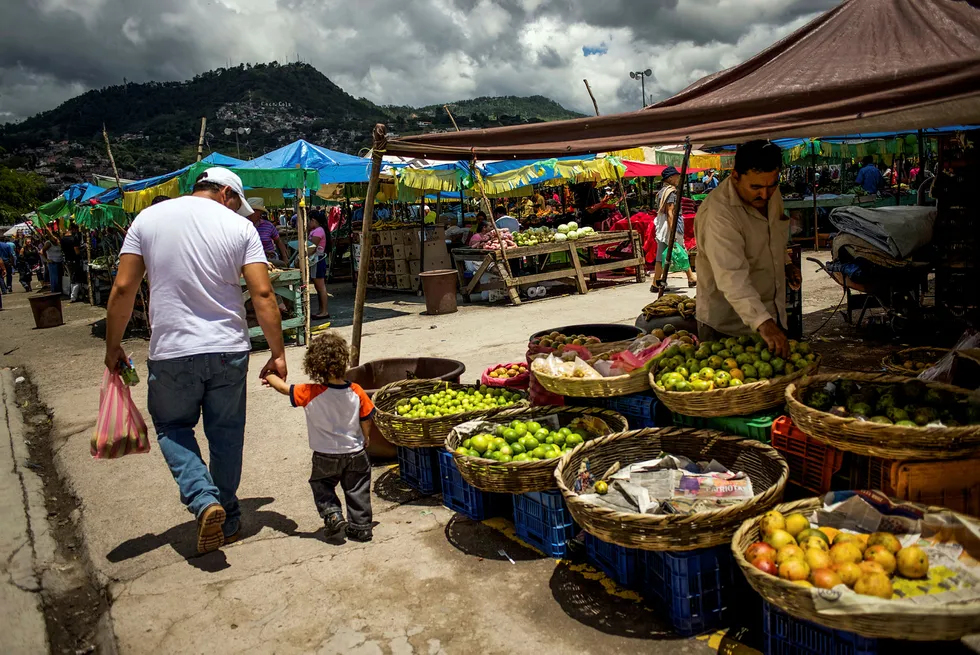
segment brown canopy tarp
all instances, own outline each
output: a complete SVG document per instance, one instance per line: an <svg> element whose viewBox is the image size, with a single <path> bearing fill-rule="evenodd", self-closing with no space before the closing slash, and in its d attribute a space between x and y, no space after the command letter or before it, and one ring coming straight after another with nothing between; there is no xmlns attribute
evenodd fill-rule
<svg viewBox="0 0 980 655"><path fill-rule="evenodd" d="M443 158L541 158L619 150L644 145L676 144L688 137L695 143L732 143L754 138L805 137L909 130L980 122L980 3L976 0L848 0L742 64L705 78L671 98L636 112L531 125L391 139L387 147L388 154Z"/></svg>

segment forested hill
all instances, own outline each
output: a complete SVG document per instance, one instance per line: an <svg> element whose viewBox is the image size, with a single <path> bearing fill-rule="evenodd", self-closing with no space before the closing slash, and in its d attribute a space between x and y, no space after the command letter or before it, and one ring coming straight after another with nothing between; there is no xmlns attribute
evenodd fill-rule
<svg viewBox="0 0 980 655"><path fill-rule="evenodd" d="M248 159L301 138L337 150L355 153L369 145L373 124L386 121L390 132L403 135L452 128L441 104L419 108L400 106L378 106L368 100L351 96L311 65L274 63L217 69L183 82L128 83L89 91L20 123L0 125L0 145L8 154L6 164L40 172L54 186L94 172L107 173L102 133L103 124L110 135L117 164L123 177L142 177L167 172L192 161L199 136L201 116L207 116L206 149ZM578 117L546 97L480 97L449 104L461 127L486 127Z"/></svg>

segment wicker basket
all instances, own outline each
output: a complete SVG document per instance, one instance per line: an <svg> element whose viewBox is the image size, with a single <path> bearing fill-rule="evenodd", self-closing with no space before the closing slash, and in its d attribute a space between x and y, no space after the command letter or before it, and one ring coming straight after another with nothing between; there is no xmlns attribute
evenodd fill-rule
<svg viewBox="0 0 980 655"><path fill-rule="evenodd" d="M639 369L629 374L611 377L593 378L569 378L552 376L541 372L531 371L541 385L549 392L563 396L593 398L612 397L641 393L649 390L650 382L646 371Z"/></svg>
<svg viewBox="0 0 980 655"><path fill-rule="evenodd" d="M795 617L833 629L856 633L865 637L922 641L957 640L969 634L980 632L980 600L957 604L929 605L918 605L916 613L884 614L871 611L854 612L820 613L815 608L811 590L758 570L745 559L744 552L753 543L759 540L758 517L750 517L735 532L731 545L734 557L752 587L767 601ZM786 514L793 512L807 512L823 507L822 499L812 498L784 504L775 508ZM927 508L938 511L950 511L943 508Z"/></svg>
<svg viewBox="0 0 980 655"><path fill-rule="evenodd" d="M499 463L492 460L459 455L455 451L464 439L453 429L445 441L445 446L453 455L460 473L466 482L484 491L516 494L548 490L556 488L554 472L559 460L555 459L538 461ZM604 421L610 429L609 433L620 432L628 429L627 420L617 412L603 408L542 406L538 407L512 409L496 415L492 420L499 423L515 420L528 421L556 415L563 427L579 416L595 417Z"/></svg>
<svg viewBox="0 0 980 655"><path fill-rule="evenodd" d="M842 450L868 456L902 460L937 460L980 456L980 425L956 427L906 427L842 417L805 406L800 398L807 388L845 378L859 382L880 383L904 383L910 381L906 377L878 374L847 373L842 375L830 374L810 376L786 388L785 397L790 414L797 427L809 436ZM970 394L968 390L940 383L925 381L926 387L944 390L960 395Z"/></svg>
<svg viewBox="0 0 980 655"><path fill-rule="evenodd" d="M607 542L629 548L664 551L683 551L711 547L729 543L732 535L742 522L767 511L781 501L789 473L788 465L772 447L751 439L727 435L717 431L686 428L647 428L600 437L580 445L563 457L555 471L557 483L576 522L589 533ZM580 464L588 457L593 471L603 472L617 462L625 465L658 457L663 452L686 457L696 461L716 459L733 471L743 471L749 475L757 495L741 504L690 515L655 515L621 512L586 502L572 489Z"/></svg>
<svg viewBox="0 0 980 655"><path fill-rule="evenodd" d="M401 416L395 412L400 400L425 395L446 389L458 390L479 388L480 385L467 385L436 380L403 380L386 385L376 393L373 400L376 410L374 420L386 439L397 446L414 447L442 447L449 432L458 424L476 419L493 417L516 406L467 412L429 418L413 418ZM527 406L526 393L508 388L507 392L519 394L522 399L517 406Z"/></svg>
<svg viewBox="0 0 980 655"><path fill-rule="evenodd" d="M679 392L662 390L656 385L653 372L649 377L649 382L660 401L674 413L707 418L751 415L769 409L777 408L783 406L786 387L794 381L817 370L821 360L819 354L815 360L806 367L787 376L759 381L751 384L699 392Z"/></svg>
<svg viewBox="0 0 980 655"><path fill-rule="evenodd" d="M902 350L882 358L882 366L889 372L897 375L912 376L916 376L923 371L907 369L903 366L904 362L909 360L916 361L928 361L935 363L944 356L949 353L949 349L928 347L916 347Z"/></svg>

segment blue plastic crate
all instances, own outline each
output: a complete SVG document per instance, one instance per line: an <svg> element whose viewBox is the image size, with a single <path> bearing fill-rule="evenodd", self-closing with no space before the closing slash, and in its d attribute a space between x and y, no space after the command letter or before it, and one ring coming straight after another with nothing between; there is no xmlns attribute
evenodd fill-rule
<svg viewBox="0 0 980 655"><path fill-rule="evenodd" d="M484 492L466 482L460 474L452 454L443 448L438 453L440 471L443 505L475 521L480 521L491 517L508 515L512 510L512 494Z"/></svg>
<svg viewBox="0 0 980 655"><path fill-rule="evenodd" d="M691 636L723 626L730 613L730 602L734 595L734 564L729 545L683 552L659 551L642 551L644 580L642 592L659 607L667 612L671 623L677 633L683 636Z"/></svg>
<svg viewBox="0 0 980 655"><path fill-rule="evenodd" d="M866 638L853 633L828 628L806 621L795 618L764 602L763 624L764 628L764 643L766 655L877 655L879 651L879 639Z"/></svg>
<svg viewBox="0 0 980 655"><path fill-rule="evenodd" d="M586 554L588 561L599 569L621 586L627 588L637 588L641 583L642 568L639 564L640 556L638 550L623 547L606 542L586 532L585 537Z"/></svg>
<svg viewBox="0 0 980 655"><path fill-rule="evenodd" d="M567 542L575 535L577 528L569 512L559 491L544 491L514 495L514 521L516 534L521 539L551 557L563 557L567 551Z"/></svg>
<svg viewBox="0 0 980 655"><path fill-rule="evenodd" d="M566 405L582 405L606 408L618 412L627 418L630 429L636 429L656 426L656 418L658 403L656 396L651 392L614 397L600 398L566 398Z"/></svg>
<svg viewBox="0 0 980 655"><path fill-rule="evenodd" d="M397 451L400 478L409 486L424 494L430 495L440 492L439 462L437 456L438 448L413 448L398 446Z"/></svg>

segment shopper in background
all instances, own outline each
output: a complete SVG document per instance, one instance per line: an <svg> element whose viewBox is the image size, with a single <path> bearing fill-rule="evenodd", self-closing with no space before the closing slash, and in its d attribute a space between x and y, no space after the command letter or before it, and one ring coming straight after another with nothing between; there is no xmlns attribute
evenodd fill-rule
<svg viewBox="0 0 980 655"><path fill-rule="evenodd" d="M0 262L4 265L6 272L2 279L0 279L0 287L7 293L13 292L12 279L13 270L17 267L17 261L16 248L11 237L2 237L0 240Z"/></svg>
<svg viewBox="0 0 980 655"><path fill-rule="evenodd" d="M323 319L330 318L328 311L328 293L326 289L326 279L329 254L325 251L328 244L328 237L325 225L326 219L322 211L314 211L309 214L310 233L308 238L314 245L309 248L307 255L315 255L310 266L311 273L318 300L318 314L311 314L312 319Z"/></svg>
<svg viewBox="0 0 980 655"><path fill-rule="evenodd" d="M858 172L855 184L863 187L866 192L873 195L878 193L883 184L884 178L881 172L875 164L872 156L868 155L862 159L863 166Z"/></svg>
<svg viewBox="0 0 980 655"><path fill-rule="evenodd" d="M62 293L62 282L64 257L57 231L53 230L47 236L41 251L47 262L48 279L51 293Z"/></svg>
<svg viewBox="0 0 980 655"><path fill-rule="evenodd" d="M677 201L677 190L681 181L681 175L674 166L668 166L662 173L663 185L657 196L657 214L654 222L655 226L657 245L657 255L651 292L659 292L659 283L663 276L664 259L670 265L673 253L667 251L670 235L669 222L674 210L674 206ZM684 248L684 221L682 213L678 210L674 242L676 247ZM693 289L697 284L697 280L689 266L684 271L688 281L688 287Z"/></svg>
<svg viewBox="0 0 980 655"><path fill-rule="evenodd" d="M266 256L270 263L281 268L288 266L288 252L275 224L268 220L268 213L265 207L264 199L260 197L247 198L248 204L255 210L249 218L258 232Z"/></svg>

